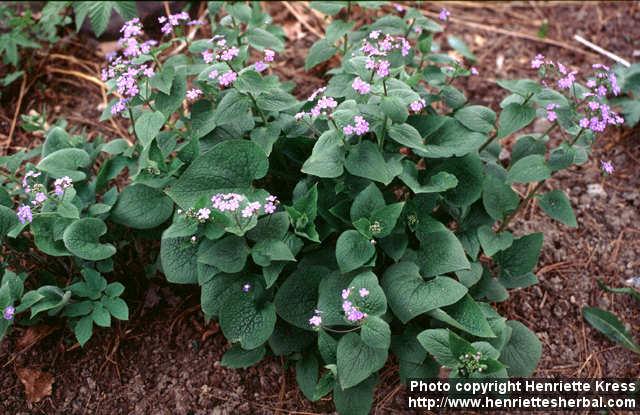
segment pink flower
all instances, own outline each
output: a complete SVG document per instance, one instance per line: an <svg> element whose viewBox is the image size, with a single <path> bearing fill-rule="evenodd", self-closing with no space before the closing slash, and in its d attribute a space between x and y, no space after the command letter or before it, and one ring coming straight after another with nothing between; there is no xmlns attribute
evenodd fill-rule
<svg viewBox="0 0 640 415"><path fill-rule="evenodd" d="M258 72L262 72L268 68L268 65L266 64L262 61L259 61L254 64L254 69Z"/></svg>
<svg viewBox="0 0 640 415"><path fill-rule="evenodd" d="M203 94L202 90L198 89L190 89L192 90L188 90L186 94L188 100L192 101L197 99Z"/></svg>
<svg viewBox="0 0 640 415"><path fill-rule="evenodd" d="M447 21L450 15L450 13L446 8L442 8L439 13L439 19L442 21Z"/></svg>
<svg viewBox="0 0 640 415"><path fill-rule="evenodd" d="M411 111L418 113L419 112L426 106L426 102L424 99L420 99L416 101L414 101L412 102L409 107L410 107Z"/></svg>
<svg viewBox="0 0 640 415"><path fill-rule="evenodd" d="M477 75L475 76L479 75L479 71L475 67L471 67L470 71L472 75Z"/></svg>
<svg viewBox="0 0 640 415"><path fill-rule="evenodd" d="M371 89L371 85L366 82L363 81L360 77L356 77L353 82L352 84L352 88L357 92L362 95L368 94L369 93Z"/></svg>
<svg viewBox="0 0 640 415"><path fill-rule="evenodd" d="M309 324L314 327L318 327L322 324L322 320L321 316L317 315L315 315L309 319Z"/></svg>
<svg viewBox="0 0 640 415"><path fill-rule="evenodd" d="M389 75L390 62L385 60L383 60L378 63L377 67L376 74L381 77L385 77Z"/></svg>
<svg viewBox="0 0 640 415"><path fill-rule="evenodd" d="M275 53L274 51L269 49L265 49L264 52L264 61L267 62L273 62L275 58Z"/></svg>
<svg viewBox="0 0 640 415"><path fill-rule="evenodd" d="M537 69L541 67L544 63L544 61L545 57L541 54L537 54L533 60L531 62L531 66L533 69Z"/></svg>
<svg viewBox="0 0 640 415"><path fill-rule="evenodd" d="M214 69L209 73L208 77L211 79L216 79L218 77L219 73L216 69Z"/></svg>
<svg viewBox="0 0 640 415"><path fill-rule="evenodd" d="M230 61L234 58L239 54L239 49L236 47L232 47L223 51L221 55L220 54L220 59L223 61Z"/></svg>
<svg viewBox="0 0 640 415"><path fill-rule="evenodd" d="M607 161L601 160L600 164L603 172L610 175L611 174L615 171L613 164L609 161Z"/></svg>
<svg viewBox="0 0 640 415"><path fill-rule="evenodd" d="M209 50L206 50L201 53L202 57L205 63L212 63L214 60L214 56L215 56L213 52Z"/></svg>
<svg viewBox="0 0 640 415"><path fill-rule="evenodd" d="M237 78L237 73L233 71L229 71L220 76L218 82L219 80L219 85L225 87L232 84Z"/></svg>

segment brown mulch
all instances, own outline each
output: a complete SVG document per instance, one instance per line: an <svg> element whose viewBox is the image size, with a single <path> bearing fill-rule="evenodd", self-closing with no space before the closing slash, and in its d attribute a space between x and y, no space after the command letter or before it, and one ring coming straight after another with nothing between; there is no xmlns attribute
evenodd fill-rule
<svg viewBox="0 0 640 415"><path fill-rule="evenodd" d="M98 332L83 350L77 347L68 328L16 329L0 346L0 413L147 414L323 413L332 411L330 402L309 403L297 389L293 370L272 356L256 367L244 370L228 370L218 364L228 344L214 323L205 324L197 307L199 295L195 287L170 287L158 279L145 287L146 293L130 300L132 315L130 322ZM596 279L621 287L626 279L640 274L640 133L636 130L609 131L601 137L588 164L560 173L544 186L568 192L580 226L573 230L546 218L533 203L512 227L517 234L543 230L546 237L537 273L541 284L511 293L511 299L497 307L510 318L520 320L538 334L545 348L536 376L589 377L640 377L640 358L609 341L588 326L580 315L584 305L599 306L618 314L634 333L640 333L639 305L627 296L605 293L597 287ZM468 93L469 101L497 108L506 93L495 85L495 79L533 77L528 61L538 52L586 72L594 62L609 62L572 40L576 33L630 61L640 46L640 8L638 2L550 2L481 3L460 1L425 5L427 12L436 13L443 4L453 15L446 32L463 38L479 59L476 65L482 75L455 84ZM104 100L99 86L69 70L96 77L100 61L95 41L69 36L51 52L68 58L50 57L37 79L30 81L21 106L21 113L46 107L49 123L64 116L72 127L112 138L126 133L126 125L97 122ZM324 65L307 73L302 70L306 51L323 30L323 18L301 3L270 3L266 5L276 22L283 24L290 42L276 70L284 78L297 82L296 96L305 97L323 82ZM41 139L16 128L10 144L6 141L20 88L19 82L3 94L6 103L0 106L0 149L10 152L35 145ZM404 413L404 392L390 364L382 373L375 403L375 413ZM34 404L26 403L24 387L16 375L21 368L37 369L53 375L52 395ZM613 160L616 173L603 180L597 167L600 159ZM598 195L587 191L588 185L601 185L604 192ZM537 37L541 27L547 27L546 38ZM371 14L358 14L358 19L369 22ZM533 130L543 131L545 126L538 122ZM83 62L68 61L70 55Z"/></svg>

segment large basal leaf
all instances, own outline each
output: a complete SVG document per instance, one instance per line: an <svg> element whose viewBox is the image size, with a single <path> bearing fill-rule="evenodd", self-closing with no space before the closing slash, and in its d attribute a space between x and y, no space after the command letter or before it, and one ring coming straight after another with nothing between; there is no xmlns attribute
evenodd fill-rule
<svg viewBox="0 0 640 415"><path fill-rule="evenodd" d="M425 146L424 151L420 150L416 150L417 154L429 158L445 158L454 156L461 157L477 150L487 139L486 135L466 128L458 121L450 117L438 116L411 116L408 122L416 128L425 139Z"/></svg>
<svg viewBox="0 0 640 415"><path fill-rule="evenodd" d="M246 350L238 345L234 345L228 350L224 354L220 362L221 366L236 369L242 369L250 367L260 362L266 353L266 348L263 346L250 350Z"/></svg>
<svg viewBox="0 0 640 415"><path fill-rule="evenodd" d="M334 56L338 52L337 48L330 43L323 39L321 39L313 44L309 51L305 60L305 70L307 71L312 68L328 60Z"/></svg>
<svg viewBox="0 0 640 415"><path fill-rule="evenodd" d="M388 268L383 277L382 284L390 306L395 315L404 323L405 323L417 316L437 308L443 307L457 302L467 293L467 289L462 285L451 278L439 276L427 281L421 276L417 265L411 262L401 262Z"/></svg>
<svg viewBox="0 0 640 415"><path fill-rule="evenodd" d="M74 181L81 181L86 178L86 174L78 169L88 166L91 161L90 157L85 150L74 148L66 148L55 151L44 158L38 163L37 168L55 178L60 178L64 176L68 176Z"/></svg>
<svg viewBox="0 0 640 415"><path fill-rule="evenodd" d="M486 256L493 256L496 252L504 250L510 247L513 242L513 236L510 232L506 231L498 233L499 234L494 233L490 226L485 225L478 228L477 233L478 239Z"/></svg>
<svg viewBox="0 0 640 415"><path fill-rule="evenodd" d="M327 268L319 266L307 266L299 268L287 278L277 292L274 301L278 315L287 322L302 329L311 330L309 320L314 314L318 301L318 290L320 282L330 272Z"/></svg>
<svg viewBox="0 0 640 415"><path fill-rule="evenodd" d="M454 117L467 128L471 130L487 134L493 130L496 120L496 115L494 111L487 107L476 105L471 105L459 109L455 112Z"/></svg>
<svg viewBox="0 0 640 415"><path fill-rule="evenodd" d="M167 192L172 199L184 210L193 207L198 200L204 198L208 199L218 192L222 192L247 189L251 186L253 180L261 178L266 174L268 167L268 161L263 150L252 142L243 140L227 140L215 146L210 150L197 158L193 162Z"/></svg>
<svg viewBox="0 0 640 415"><path fill-rule="evenodd" d="M524 275L532 271L537 264L543 240L543 233L534 233L514 240L512 246L495 254L494 259L500 267L502 276L506 278L514 277Z"/></svg>
<svg viewBox="0 0 640 415"><path fill-rule="evenodd" d="M506 216L517 208L520 201L519 196L513 191L509 185L505 184L503 180L491 174L487 174L482 185L482 199L483 205L487 213L495 220L503 220Z"/></svg>
<svg viewBox="0 0 640 415"><path fill-rule="evenodd" d="M344 170L345 156L345 151L339 133L332 130L322 134L314 146L311 155L304 163L301 170L304 173L324 178L333 178L341 176Z"/></svg>
<svg viewBox="0 0 640 415"><path fill-rule="evenodd" d="M156 227L166 221L171 215L173 211L173 203L171 199L159 190L140 184L134 184L126 187L119 196L117 203L111 211L111 218L113 221L135 229L148 229Z"/></svg>
<svg viewBox="0 0 640 415"><path fill-rule="evenodd" d="M36 216L30 226L33 234L35 244L38 249L48 255L55 256L67 256L72 255L66 248L62 239L64 231L69 224L74 221L71 219L61 218L56 215L50 214L41 214Z"/></svg>
<svg viewBox="0 0 640 415"><path fill-rule="evenodd" d="M5 206L0 206L0 240L4 239L8 232L19 222L15 211Z"/></svg>
<svg viewBox="0 0 640 415"><path fill-rule="evenodd" d="M418 228L417 235L421 242L417 261L425 277L435 276L470 268L470 264L461 243L455 235L455 234L441 224L432 220L427 219L418 223Z"/></svg>
<svg viewBox="0 0 640 415"><path fill-rule="evenodd" d="M452 354L449 345L449 330L445 329L428 329L418 334L417 338L421 346L435 358L440 365L450 368L456 367L459 363L457 357Z"/></svg>
<svg viewBox="0 0 640 415"><path fill-rule="evenodd" d="M507 370L509 377L530 377L534 372L542 353L542 347L541 343L535 334L520 322L516 321L509 321L505 324L511 329L511 336L501 352L499 360L507 366Z"/></svg>
<svg viewBox="0 0 640 415"><path fill-rule="evenodd" d="M594 307L584 307L582 311L585 319L589 324L604 335L611 340L636 353L640 354L640 346L633 339L631 335L617 316L605 310Z"/></svg>
<svg viewBox="0 0 640 415"><path fill-rule="evenodd" d="M445 172L455 176L458 182L456 187L446 191L443 195L446 201L452 205L461 207L470 205L481 197L482 188L482 184L484 177L482 162L477 154L469 154L460 158L450 158L435 170L438 172Z"/></svg>
<svg viewBox="0 0 640 415"><path fill-rule="evenodd" d="M260 307L254 302L252 292L246 293L241 290L229 293L220 310L219 319L220 326L226 338L231 342L239 342L242 348L249 350L254 349L260 346L268 340L274 330L277 317L276 318L275 306L271 303L265 303Z"/></svg>
<svg viewBox="0 0 640 415"><path fill-rule="evenodd" d="M135 132L143 147L149 146L159 133L165 122L165 117L160 111L144 111L135 122Z"/></svg>
<svg viewBox="0 0 640 415"><path fill-rule="evenodd" d="M467 294L459 301L452 305L431 311L429 315L434 318L444 322L454 327L478 337L496 337L481 309L471 296Z"/></svg>
<svg viewBox="0 0 640 415"><path fill-rule="evenodd" d="M417 194L425 193L439 193L456 187L459 183L456 177L453 175L444 171L439 172L425 179L420 179L420 174L415 165L412 161L407 160L403 162L403 171L401 175L399 175L399 179L407 185L411 191ZM425 184L420 183L425 181Z"/></svg>
<svg viewBox="0 0 640 415"><path fill-rule="evenodd" d="M357 385L347 389L342 389L338 383L335 384L333 390L333 399L338 413L348 415L369 415L373 403L374 391L377 381L377 376L374 375Z"/></svg>
<svg viewBox="0 0 640 415"><path fill-rule="evenodd" d="M336 244L336 259L341 271L345 273L352 271L368 263L375 254L375 248L368 239L355 230L347 230L340 235Z"/></svg>
<svg viewBox="0 0 640 415"><path fill-rule="evenodd" d="M197 246L191 243L191 239L188 235L184 237L170 238L163 237L161 241L160 258L163 271L168 281L174 283L190 284L198 282L197 269Z"/></svg>
<svg viewBox="0 0 640 415"><path fill-rule="evenodd" d="M394 175L389 169L385 160L376 145L370 141L365 141L351 148L348 155L345 163L345 167L350 174L361 177L380 182L387 185L393 180Z"/></svg>
<svg viewBox="0 0 640 415"><path fill-rule="evenodd" d="M207 239L202 242L198 250L197 258L198 262L213 266L226 273L231 273L240 272L244 267L249 253L249 249L244 238L229 233L227 236L217 240L211 240Z"/></svg>
<svg viewBox="0 0 640 415"><path fill-rule="evenodd" d="M63 234L63 239L65 247L72 253L80 258L92 261L99 261L110 257L115 254L116 249L113 245L100 243L99 238L107 232L107 226L102 220L95 218L84 218L75 221L66 228Z"/></svg>
<svg viewBox="0 0 640 415"><path fill-rule="evenodd" d="M551 175L551 170L547 164L546 164L544 156L535 154L524 157L519 160L513 165L510 167L506 178L508 183L523 183L534 182L548 179Z"/></svg>
<svg viewBox="0 0 640 415"><path fill-rule="evenodd" d="M343 390L353 387L366 379L372 374L384 366L387 359L388 350L379 348L373 348L365 344L357 333L348 333L339 340L337 351L337 368L340 385Z"/></svg>

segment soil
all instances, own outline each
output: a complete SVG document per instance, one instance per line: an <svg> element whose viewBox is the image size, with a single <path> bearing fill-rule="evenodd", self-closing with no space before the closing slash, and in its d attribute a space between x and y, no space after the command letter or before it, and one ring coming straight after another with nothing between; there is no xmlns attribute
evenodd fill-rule
<svg viewBox="0 0 640 415"><path fill-rule="evenodd" d="M159 278L145 285L138 298L130 298L132 319L109 330L99 330L84 348L77 347L69 330L55 325L16 329L0 346L0 412L15 414L37 413L48 414L220 414L323 413L333 411L330 401L308 402L297 389L293 370L278 358L270 357L255 367L244 370L230 370L220 367L220 357L229 346L215 323L205 324L197 306L199 294L191 288L168 288ZM545 184L545 188L566 190L575 209L579 227L572 230L545 217L533 202L511 227L518 234L544 230L545 241L537 272L539 285L511 292L511 298L497 307L510 318L520 320L537 333L544 344L543 355L536 374L540 377L640 377L640 359L631 352L610 342L587 325L580 315L584 305L599 306L618 314L634 334L640 333L640 315L637 303L627 296L605 293L597 285L598 278L613 286L623 286L627 279L640 275L640 134L637 130L609 131L601 137L588 164L560 173ZM482 76L459 82L471 102L497 108L505 93L494 84L495 79L533 76L527 62L538 52L585 71L595 62L611 63L572 40L575 33L631 61L640 47L640 6L636 2L494 3L455 2L443 5L452 12L446 32L463 38L478 57L476 65ZM99 118L103 97L96 83L50 70L54 67L96 75L101 60L92 41L68 36L59 55L73 54L81 63L50 56L41 77L29 87L21 107L21 114L47 107L48 121L65 116L70 125L115 138L127 129L125 125L91 122ZM289 35L289 45L277 70L283 77L300 83L294 93L303 98L324 82L320 76L326 67L317 68L306 74L302 69L307 48L317 39L310 31L322 32L323 21L302 3L278 4L265 5ZM404 413L404 393L391 362L382 372L374 403L374 413ZM52 394L36 403L29 403L16 373L25 366L53 374ZM10 102L0 108L0 139L8 136L19 86L2 92ZM17 129L10 143L0 141L9 153L33 145L40 139ZM612 160L616 168L614 175L603 179L598 168L599 160ZM359 15L359 20L368 21L378 11ZM426 5L428 13L437 13L441 5ZM537 35L546 20L547 34L543 39ZM532 127L538 132L547 129L541 122Z"/></svg>

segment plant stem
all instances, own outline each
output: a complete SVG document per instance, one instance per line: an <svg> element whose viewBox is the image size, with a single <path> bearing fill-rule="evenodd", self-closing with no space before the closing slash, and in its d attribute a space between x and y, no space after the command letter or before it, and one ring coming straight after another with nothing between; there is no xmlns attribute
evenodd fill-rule
<svg viewBox="0 0 640 415"><path fill-rule="evenodd" d="M131 122L131 126L137 143L141 142L140 141L139 138L135 129L135 122L132 111L130 107L128 107L128 111L130 118Z"/></svg>

